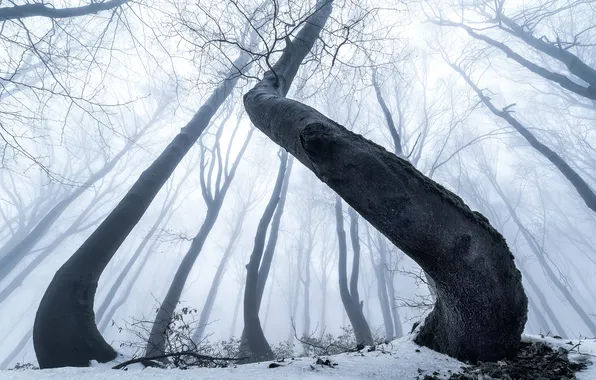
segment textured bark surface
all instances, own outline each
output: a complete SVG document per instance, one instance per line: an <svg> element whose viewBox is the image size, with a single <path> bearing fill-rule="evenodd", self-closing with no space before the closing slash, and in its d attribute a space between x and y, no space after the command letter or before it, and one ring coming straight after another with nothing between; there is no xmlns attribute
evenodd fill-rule
<svg viewBox="0 0 596 380"><path fill-rule="evenodd" d="M504 239L481 214L471 211L459 197L423 175L408 162L399 158L382 147L334 122L312 108L298 102L284 98L300 64L314 43L331 11L331 3L323 0L323 4L289 45L273 68L276 74L269 73L251 90L244 97L245 107L254 125L280 146L284 147L337 193L364 218L422 267L436 282L438 302L419 330L416 341L420 344L463 360L496 360L516 354L527 315L527 299L522 286L521 275L515 266L513 257Z"/></svg>
<svg viewBox="0 0 596 380"><path fill-rule="evenodd" d="M210 122L212 117L234 88L240 75L238 68L245 68L250 59L243 52L234 63L234 67L224 81L215 90L206 102L153 163L140 176L132 187L115 208L83 244L57 272L50 283L42 299L35 318L33 334L34 347L40 368L52 368L69 366L84 367L89 365L90 361L106 362L116 358L116 351L103 339L96 326L93 308L96 291L101 274L125 239L139 221L161 188Z"/></svg>

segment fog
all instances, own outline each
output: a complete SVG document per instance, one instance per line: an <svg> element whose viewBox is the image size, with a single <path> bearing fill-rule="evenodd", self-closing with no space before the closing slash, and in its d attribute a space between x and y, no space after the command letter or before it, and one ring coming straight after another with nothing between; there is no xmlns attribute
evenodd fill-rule
<svg viewBox="0 0 596 380"><path fill-rule="evenodd" d="M285 87L288 74L275 65L287 44L325 1L153 1L122 1L101 11L66 17L9 13L26 2L0 4L0 370L22 363L39 363L33 344L33 321L53 310L46 326L67 319L76 336L82 305L65 308L69 298L92 302L99 333L116 351L137 356L167 338L166 349L175 350L174 336L166 335L174 307L190 326L184 339L200 335L199 347L242 336L248 313L254 313L273 351L285 343L301 354L305 340L354 331L356 340L383 341L406 334L431 311L434 301L450 294L447 279L435 285L419 263L434 271L432 241L413 235L398 249L393 232L416 224L414 216L383 231L382 222L355 213L376 202L390 214L407 213L370 194L382 186L339 154L352 148L339 142L325 152L326 160L367 184L353 196L336 190L352 186L296 155L306 149L284 137L294 112L288 104L280 111L261 104L251 109L247 93L265 77ZM595 3L591 1L335 1L332 13L287 89L287 98L311 107L335 122L383 147L400 162L408 162L426 177L459 196L470 208L484 215L506 241L521 275L529 306L524 332L572 339L595 336L596 212L596 104ZM500 275L500 270L476 251L471 265L457 270L477 273L478 288L501 283L481 273ZM420 228L428 233L446 230L449 212L437 210L430 200L415 205L437 221ZM51 8L86 6L86 2L58 1ZM436 265L450 271L451 261L436 255ZM254 296L258 306L247 309L244 294ZM415 180L402 174L397 183L409 186ZM338 232L339 205L345 236ZM411 197L395 186L395 197ZM73 282L49 292L58 281ZM270 253L270 270L262 270ZM39 308L45 293L46 308Z"/></svg>

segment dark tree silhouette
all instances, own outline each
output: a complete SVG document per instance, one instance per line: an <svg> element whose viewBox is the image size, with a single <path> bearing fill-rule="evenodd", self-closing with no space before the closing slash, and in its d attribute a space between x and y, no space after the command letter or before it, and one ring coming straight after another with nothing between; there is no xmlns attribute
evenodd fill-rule
<svg viewBox="0 0 596 380"><path fill-rule="evenodd" d="M210 123L210 120L232 91L243 71L248 65L250 57L246 52L242 51L228 74L190 121L170 143L154 162L144 171L117 206L74 254L57 272L50 283L42 299L35 318L33 336L35 352L41 368L51 368L69 366L88 366L90 361L106 362L116 358L116 352L103 338L97 329L93 307L96 289L101 274L125 239L141 218L161 188L187 153Z"/></svg>
<svg viewBox="0 0 596 380"><path fill-rule="evenodd" d="M280 146L285 148L338 194L363 217L405 253L415 260L437 284L437 301L433 310L420 327L415 342L463 360L496 360L516 354L527 315L527 299L523 289L520 272L516 269L512 255L502 235L495 230L484 216L471 210L459 197L423 175L408 162L388 152L382 147L350 131L308 106L285 97L301 63L316 41L331 12L331 0L320 0L317 9L293 40L287 40L283 54L259 83L244 96L245 107L254 125Z"/></svg>

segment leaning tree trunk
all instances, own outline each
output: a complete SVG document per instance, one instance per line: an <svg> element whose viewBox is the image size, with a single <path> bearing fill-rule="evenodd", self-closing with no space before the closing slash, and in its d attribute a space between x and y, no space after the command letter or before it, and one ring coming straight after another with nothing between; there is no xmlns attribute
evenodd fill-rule
<svg viewBox="0 0 596 380"><path fill-rule="evenodd" d="M116 352L103 338L97 329L93 307L95 295L99 279L103 271L128 235L139 221L161 188L208 125L214 114L232 91L242 73L237 68L245 68L250 58L245 52L241 52L227 77L216 89L190 121L170 143L160 155L140 176L132 187L116 207L75 253L57 272L45 292L35 317L33 338L36 355L41 368L52 368L68 366L83 367L89 365L90 361L107 362L116 358Z"/></svg>
<svg viewBox="0 0 596 380"><path fill-rule="evenodd" d="M362 305L359 301L357 293L353 295L348 287L347 274L347 249L346 234L343 226L344 221L341 198L337 195L335 208L336 214L336 227L338 239L339 252L338 273L340 294L343 305L351 325L353 329L357 344L370 345L374 343L371 332L362 310ZM357 257L354 253L354 262L357 262ZM352 281L354 278L354 269L352 272ZM358 264L352 264L356 269Z"/></svg>
<svg viewBox="0 0 596 380"><path fill-rule="evenodd" d="M523 289L520 272L516 269L513 256L501 234L497 232L481 214L472 211L459 197L423 175L408 162L388 152L382 147L350 131L308 106L284 97L288 90L302 61L312 47L331 12L331 0L319 0L317 10L292 41L286 40L287 46L278 61L256 86L244 96L245 107L254 125L280 146L284 147L337 193L364 218L425 270L436 281L437 299L435 307L420 327L415 339L418 343L462 360L481 361L496 360L516 354L527 315L527 298Z"/></svg>
<svg viewBox="0 0 596 380"><path fill-rule="evenodd" d="M288 160L288 155L286 151L282 149L280 157L280 164L277 179L271 197L259 222L255 236L253 250L250 257L249 262L246 266L247 271L246 282L244 297L244 327L242 335L242 347L241 352L247 351L250 356L245 362L251 362L272 360L274 356L273 352L263 332L259 317L259 311L262 295L262 290L259 295L259 275L261 263L264 255L265 243L268 228L274 216L275 211L281 196Z"/></svg>

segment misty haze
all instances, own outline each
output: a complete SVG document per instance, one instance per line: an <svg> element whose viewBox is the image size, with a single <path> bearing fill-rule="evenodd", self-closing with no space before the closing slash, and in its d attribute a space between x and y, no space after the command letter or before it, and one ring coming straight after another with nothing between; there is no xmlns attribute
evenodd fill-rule
<svg viewBox="0 0 596 380"><path fill-rule="evenodd" d="M565 379L596 380L596 239L596 0L577 0L0 0L0 380L114 379L118 380L393 379Z"/></svg>

